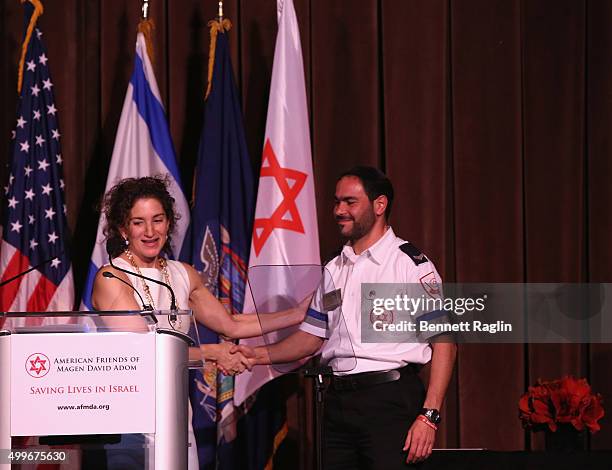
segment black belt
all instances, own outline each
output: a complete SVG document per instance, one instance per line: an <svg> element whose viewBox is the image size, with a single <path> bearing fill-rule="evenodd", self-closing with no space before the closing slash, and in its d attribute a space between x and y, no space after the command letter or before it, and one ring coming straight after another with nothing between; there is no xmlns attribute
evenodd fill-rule
<svg viewBox="0 0 612 470"><path fill-rule="evenodd" d="M333 375L332 388L337 391L358 390L372 386L382 384L399 380L402 375L407 374L416 374L420 368L417 364L410 364L400 369L381 371L366 372L347 375Z"/></svg>

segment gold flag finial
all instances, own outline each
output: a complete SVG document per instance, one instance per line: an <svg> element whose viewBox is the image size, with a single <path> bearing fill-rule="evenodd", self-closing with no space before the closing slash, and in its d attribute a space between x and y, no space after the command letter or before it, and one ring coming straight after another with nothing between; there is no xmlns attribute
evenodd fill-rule
<svg viewBox="0 0 612 470"><path fill-rule="evenodd" d="M232 25L229 19L224 19L221 18L209 21L208 25L210 29L210 47L209 52L208 75L208 83L205 95L205 100L207 99L211 91L215 57L216 43L218 33L224 33L230 30Z"/></svg>

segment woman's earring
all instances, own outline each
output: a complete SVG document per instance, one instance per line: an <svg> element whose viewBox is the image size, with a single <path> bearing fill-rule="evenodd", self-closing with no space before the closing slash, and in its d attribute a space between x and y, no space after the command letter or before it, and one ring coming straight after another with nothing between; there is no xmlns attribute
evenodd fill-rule
<svg viewBox="0 0 612 470"><path fill-rule="evenodd" d="M129 241L126 237L124 240L124 243L127 248L129 245Z"/></svg>

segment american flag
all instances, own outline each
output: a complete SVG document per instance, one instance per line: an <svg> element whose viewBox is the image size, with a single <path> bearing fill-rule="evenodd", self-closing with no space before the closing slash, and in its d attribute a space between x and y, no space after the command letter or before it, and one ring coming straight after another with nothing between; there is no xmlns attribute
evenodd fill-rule
<svg viewBox="0 0 612 470"><path fill-rule="evenodd" d="M10 172L4 194L3 240L0 249L0 283L34 266L49 261L30 273L0 287L0 311L49 311L72 310L74 302L74 291L68 246L69 238L64 197L63 162L60 145L61 136L58 121L58 110L55 104L46 50L41 40L42 32L35 28L28 45L23 70L23 80L18 105L16 126L12 136ZM26 2L26 25L31 17L33 10L30 3Z"/></svg>

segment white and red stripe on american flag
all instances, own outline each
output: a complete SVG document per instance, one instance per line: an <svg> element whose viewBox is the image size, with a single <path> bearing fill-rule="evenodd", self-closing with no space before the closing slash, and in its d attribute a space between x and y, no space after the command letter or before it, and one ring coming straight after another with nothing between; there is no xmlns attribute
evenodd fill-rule
<svg viewBox="0 0 612 470"><path fill-rule="evenodd" d="M3 236L0 251L0 283L50 258L57 257L34 271L2 287L0 294L0 311L47 311L72 310L74 302L74 292L69 254L69 238L64 199L63 160L61 153L58 119L46 52L41 40L42 33L36 28L28 44L23 73L23 82L17 114L16 126L12 136L10 173L4 192Z"/></svg>

